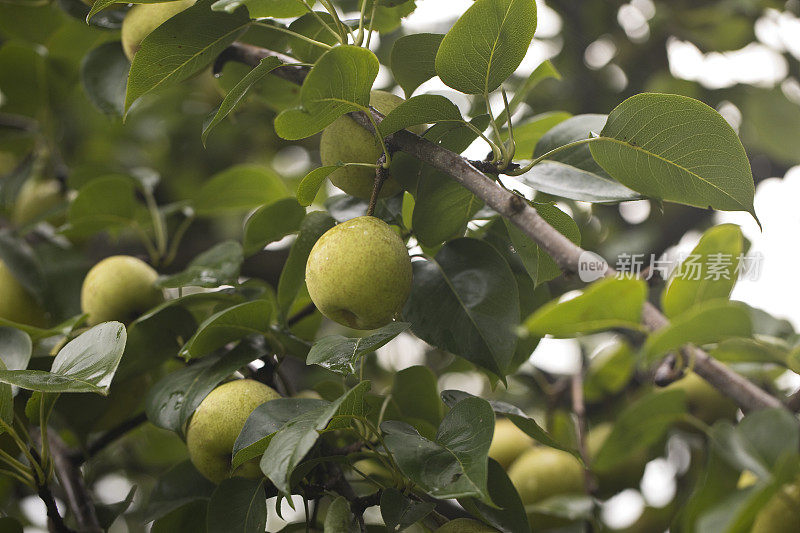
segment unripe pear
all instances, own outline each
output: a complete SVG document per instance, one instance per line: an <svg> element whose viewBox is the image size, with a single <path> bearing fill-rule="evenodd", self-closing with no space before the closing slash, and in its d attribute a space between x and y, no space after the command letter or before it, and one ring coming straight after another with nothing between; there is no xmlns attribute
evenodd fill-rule
<svg viewBox="0 0 800 533"><path fill-rule="evenodd" d="M0 318L24 324L39 326L45 326L45 314L34 298L23 286L0 259Z"/></svg>
<svg viewBox="0 0 800 533"><path fill-rule="evenodd" d="M63 202L63 196L60 183L55 179L41 180L31 180L26 181L21 188L15 202L12 217L16 225L21 226L36 221L53 210Z"/></svg>
<svg viewBox="0 0 800 533"><path fill-rule="evenodd" d="M506 469L524 452L530 449L533 444L533 440L509 419L498 419L495 424L494 433L488 455L495 460L505 469Z"/></svg>
<svg viewBox="0 0 800 533"><path fill-rule="evenodd" d="M233 446L249 415L261 404L281 397L275 390L257 381L248 379L239 379L220 385L208 394L193 414L186 433L186 441L191 461L200 473L216 484L230 476L232 453ZM241 465L232 474L236 476L257 478L262 476L257 458Z"/></svg>
<svg viewBox="0 0 800 533"><path fill-rule="evenodd" d="M373 134L360 126L348 116L342 115L322 132L320 143L320 155L323 165L335 165L339 163L375 163L382 153L381 145ZM329 176L332 183L348 194L364 199L370 199L375 179L375 169L367 167L346 167L338 169ZM370 105L386 116L391 111L405 100L391 93L376 90L370 93ZM402 189L398 182L391 178L383 182L380 197L392 196Z"/></svg>
<svg viewBox="0 0 800 533"><path fill-rule="evenodd" d="M497 530L479 521L467 518L457 518L446 523L437 529L436 529L434 533L496 533Z"/></svg>
<svg viewBox="0 0 800 533"><path fill-rule="evenodd" d="M767 502L758 513L750 533L796 533L800 525L800 487L796 484L790 484L782 487Z"/></svg>
<svg viewBox="0 0 800 533"><path fill-rule="evenodd" d="M598 490L601 494L608 495L614 494L625 488L638 486L649 458L647 450L639 450L629 454L621 461L606 470L594 469L599 486ZM602 422L591 428L586 437L586 444L589 455L592 459L596 458L605 442L613 431L613 424L609 422Z"/></svg>
<svg viewBox="0 0 800 533"><path fill-rule="evenodd" d="M133 7L126 15L123 21L121 31L121 39L124 52L128 59L132 61L142 42L152 31L172 17L193 5L196 0L178 0L178 1L148 4L140 4Z"/></svg>
<svg viewBox="0 0 800 533"><path fill-rule="evenodd" d="M402 308L410 292L412 273L411 261L402 239L382 220L369 216L362 216L342 223L332 228L322 235L310 252L306 267L306 282L310 298L323 315L343 325L357 329L374 329L387 325Z"/></svg>
<svg viewBox="0 0 800 533"><path fill-rule="evenodd" d="M88 324L95 325L102 322L114 320L127 323L163 301L163 294L155 285L158 275L156 271L143 261L134 257L121 255L106 258L92 267L84 280L81 293L81 310L88 315Z"/></svg>
<svg viewBox="0 0 800 533"><path fill-rule="evenodd" d="M523 505L532 505L553 496L569 494L583 494L585 490L583 468L577 459L567 452L543 446L537 446L522 454L513 464L508 471L508 476L518 493ZM559 518L530 512L528 516L532 528L536 531L550 527L560 527L564 525L564 520Z"/></svg>
<svg viewBox="0 0 800 533"><path fill-rule="evenodd" d="M695 373L691 372L684 377L668 386L665 390L683 390L686 394L686 401L690 413L707 424L712 424L719 419L734 421L738 409L735 403L721 393Z"/></svg>

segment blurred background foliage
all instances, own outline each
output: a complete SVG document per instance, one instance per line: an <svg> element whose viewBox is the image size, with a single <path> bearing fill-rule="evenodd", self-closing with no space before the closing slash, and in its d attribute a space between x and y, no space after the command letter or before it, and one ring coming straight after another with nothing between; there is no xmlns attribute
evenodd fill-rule
<svg viewBox="0 0 800 533"><path fill-rule="evenodd" d="M204 122L223 96L246 72L246 67L228 62L217 72L207 70L181 85L141 99L123 122L117 112L121 100L90 98L99 83L119 84L119 78L97 76L97 65L120 69L119 27L127 7L117 6L98 15L89 26L83 20L89 8L79 0L1 0L0 13L0 230L24 233L41 260L48 286L59 289L41 297L54 322L78 314L79 290L85 272L98 259L117 252L146 255L138 241L124 234L72 238L74 246L65 246L61 237L34 223L44 215L19 213L19 196L28 180L53 185L55 194L46 217L57 222L77 188L99 176L161 177L155 192L159 204L177 212L213 174L238 163L256 163L272 168L292 191L298 180L320 160L316 138L292 144L277 137L271 126L276 113L295 102L299 88L272 76L248 97L249 105L215 130L204 147L199 136ZM604 114L628 96L647 90L692 95L718 109L741 133L757 181L783 174L800 160L800 2L772 0L573 1L549 0L532 50L540 60L549 57L564 79L544 81L528 98L527 116L549 111ZM703 229L713 223L711 212L679 205L651 205L633 215L618 207L566 202L581 230L583 246L610 257L619 251L660 255L691 229ZM459 387L505 399L521 407L556 405L565 394L560 382L527 364L506 391L491 393L484 379L465 361L426 349L411 337L403 338L368 362L367 372L377 383L372 390L389 387L397 369L425 362L439 377L439 388ZM136 429L92 462L85 475L101 501L118 501L133 483L146 495L156 475L186 456L184 444L174 435L147 425ZM588 416L595 422L614 418L622 407L644 392L627 384L641 381L615 350L627 349L618 343L593 360L600 377L587 379ZM188 231L173 262L161 273L178 272L197 254L223 240L242 238L242 214L198 219ZM93 411L93 398L84 396L59 401L59 413L75 429L70 442L84 441L89 433L107 427L101 417L115 414ZM289 248L284 241L246 259L241 273L275 285ZM299 362L289 369L299 389L330 386L328 372ZM385 66L395 39L413 31L388 15L376 52ZM288 48L281 34L253 27L243 39L278 51ZM0 507L21 516L25 503L5 478L0 478ZM569 442L572 425L566 411L550 410L552 431ZM143 383L131 386L125 416L140 409ZM299 323L296 332L313 337L320 321L318 316ZM424 29L444 34L458 13ZM572 279L555 280L554 294L578 285ZM654 445L650 459L664 453L664 442ZM602 343L596 339L581 349L590 354ZM345 12L355 10L355 0L341 2ZM419 7L444 0L416 0ZM180 217L167 217L173 232ZM693 60L696 68L692 75L684 65ZM156 380L156 372L141 379ZM121 99L124 85L115 88Z"/></svg>

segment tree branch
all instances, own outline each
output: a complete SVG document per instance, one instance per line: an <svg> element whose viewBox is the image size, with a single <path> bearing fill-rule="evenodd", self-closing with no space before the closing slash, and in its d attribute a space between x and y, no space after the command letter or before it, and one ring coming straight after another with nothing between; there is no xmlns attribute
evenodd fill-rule
<svg viewBox="0 0 800 533"><path fill-rule="evenodd" d="M117 426L112 428L98 438L89 446L84 454L80 454L72 457L73 462L78 466L96 455L116 440L145 422L147 418L146 414L143 412L123 422Z"/></svg>
<svg viewBox="0 0 800 533"><path fill-rule="evenodd" d="M502 188L472 165L468 160L455 153L405 130L400 130L387 138L387 143L397 150L403 151L449 176L485 202L485 204L514 224L553 258L564 272L577 272L579 259L584 250L548 224L528 203L518 196ZM694 371L721 392L734 400L745 411L784 406L781 402L751 382L712 358L705 352L697 348L690 348L689 353L694 362ZM230 48L228 59L242 62L254 67L266 56L276 56L276 52L235 42ZM667 318L653 305L646 302L642 314L643 323L653 332L669 324ZM296 70L285 72L284 68L274 72L280 76L300 84L305 75ZM375 132L370 119L361 112L353 112L349 116L366 129ZM373 119L377 125L384 117L373 109ZM614 276L618 273L609 266L605 275Z"/></svg>

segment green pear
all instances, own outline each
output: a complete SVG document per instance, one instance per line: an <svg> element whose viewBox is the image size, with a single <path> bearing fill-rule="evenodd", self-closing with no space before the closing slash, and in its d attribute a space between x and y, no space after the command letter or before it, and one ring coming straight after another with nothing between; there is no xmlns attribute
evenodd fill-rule
<svg viewBox="0 0 800 533"><path fill-rule="evenodd" d="M0 259L0 318L24 324L39 326L44 326L46 322L45 313L37 303L35 299L22 285Z"/></svg>
<svg viewBox="0 0 800 533"><path fill-rule="evenodd" d="M102 322L114 320L127 323L163 301L163 294L155 285L158 275L156 271L143 261L134 257L121 255L106 258L92 267L84 280L81 293L81 310L88 315L88 324L95 325Z"/></svg>
<svg viewBox="0 0 800 533"><path fill-rule="evenodd" d="M604 495L612 495L626 488L638 486L649 458L647 450L639 450L634 453L628 454L625 459L615 464L607 470L599 470L595 468L593 472L597 478L600 493ZM586 442L587 450L591 458L596 458L605 442L613 431L613 424L609 422L602 422L591 428L586 436Z"/></svg>
<svg viewBox="0 0 800 533"><path fill-rule="evenodd" d="M721 393L695 373L691 372L684 377L668 386L664 390L683 390L686 394L686 400L689 412L707 424L712 424L718 420L727 420L734 421L738 409L735 403Z"/></svg>
<svg viewBox="0 0 800 533"><path fill-rule="evenodd" d="M16 225L21 226L37 221L41 218L51 214L64 200L61 185L56 179L40 180L29 179L24 183L16 197L12 214L12 218Z"/></svg>
<svg viewBox="0 0 800 533"><path fill-rule="evenodd" d="M321 135L320 144L320 155L323 165L335 165L339 163L375 163L382 153L381 145L373 134L360 126L348 116L343 115L326 128ZM369 199L373 190L375 170L368 167L346 167L337 170L330 175L331 182L346 193L364 199ZM386 116L391 111L405 100L391 93L376 90L370 93L370 105ZM392 196L402 189L398 182L391 178L383 182L380 197Z"/></svg>
<svg viewBox="0 0 800 533"><path fill-rule="evenodd" d="M172 17L193 5L196 0L180 0L178 1L136 5L127 13L123 21L121 31L121 39L124 52L128 59L132 61L142 42L152 31Z"/></svg>
<svg viewBox="0 0 800 533"><path fill-rule="evenodd" d="M446 523L437 529L436 529L434 533L496 533L497 530L479 521L467 518L457 518Z"/></svg>
<svg viewBox="0 0 800 533"><path fill-rule="evenodd" d="M530 505L541 502L549 497L568 494L581 494L585 492L583 468L578 460L572 455L563 451L543 446L536 446L522 454L513 464L508 471L509 478L516 489L524 506ZM566 524L563 519L536 513L529 513L528 517L533 530L538 530L550 527L560 527Z"/></svg>
<svg viewBox="0 0 800 533"><path fill-rule="evenodd" d="M306 282L311 299L323 315L339 323L352 328L365 330L379 328L389 323L395 314L401 310L410 292L412 273L411 261L402 239L382 220L369 216L362 216L342 223L332 228L322 235L310 252L306 267Z"/></svg>
<svg viewBox="0 0 800 533"><path fill-rule="evenodd" d="M800 527L800 487L796 483L783 486L771 497L758 513L750 533L796 533Z"/></svg>
<svg viewBox="0 0 800 533"><path fill-rule="evenodd" d="M498 419L495 424L494 432L488 456L496 460L505 470L524 452L530 449L533 445L533 440L509 419Z"/></svg>
<svg viewBox="0 0 800 533"><path fill-rule="evenodd" d="M217 483L230 476L232 453L233 446L249 415L260 405L268 401L280 398L279 394L268 386L252 379L239 379L220 385L208 394L195 411L190 421L186 435L186 441L191 461L200 473L213 482ZM262 476L257 458L239 466L233 474L237 476L255 478Z"/></svg>

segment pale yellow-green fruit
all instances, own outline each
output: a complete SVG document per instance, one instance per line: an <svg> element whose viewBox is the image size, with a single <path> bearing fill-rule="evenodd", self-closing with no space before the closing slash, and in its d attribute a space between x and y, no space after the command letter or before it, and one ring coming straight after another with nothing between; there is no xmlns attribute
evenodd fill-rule
<svg viewBox="0 0 800 533"><path fill-rule="evenodd" d="M124 52L128 59L132 61L142 42L152 31L172 17L193 5L196 0L178 0L180 1L136 5L127 13L123 21L121 31L121 39Z"/></svg>
<svg viewBox="0 0 800 533"><path fill-rule="evenodd" d="M29 180L25 182L15 200L12 216L13 221L20 226L33 222L47 215L63 202L63 196L60 183L52 178L47 180Z"/></svg>
<svg viewBox="0 0 800 533"><path fill-rule="evenodd" d="M323 131L320 142L320 155L323 165L335 165L339 163L375 163L382 153L382 148L375 136L359 125L348 116L344 115L340 117ZM370 199L375 177L375 169L366 167L346 167L337 170L329 176L332 183L346 193L364 199ZM385 115L405 100L391 93L376 90L370 93L370 105ZM395 195L401 188L398 182L391 178L383 182L380 197Z"/></svg>
<svg viewBox="0 0 800 533"><path fill-rule="evenodd" d="M81 293L81 310L88 315L88 324L95 325L102 322L115 320L126 323L136 318L146 311L163 301L162 291L154 286L159 274L143 261L134 257L121 255L108 257L92 267L84 280Z"/></svg>
<svg viewBox="0 0 800 533"><path fill-rule="evenodd" d="M44 326L46 321L44 312L33 297L23 286L0 259L0 318L24 324L39 326Z"/></svg>
<svg viewBox="0 0 800 533"><path fill-rule="evenodd" d="M533 440L510 420L506 419L498 419L495 424L494 432L488 456L496 460L505 470L524 452L530 449L533 444Z"/></svg>
<svg viewBox="0 0 800 533"><path fill-rule="evenodd" d="M248 379L239 379L220 385L208 394L195 411L190 421L186 435L186 441L191 461L199 472L213 482L217 483L230 476L232 453L233 446L249 415L261 404L281 397L275 390L257 381ZM255 478L262 476L257 458L238 467L232 474L236 476Z"/></svg>
<svg viewBox="0 0 800 533"><path fill-rule="evenodd" d="M434 533L496 533L497 530L476 520L465 518L458 518L448 522L436 529Z"/></svg>
<svg viewBox="0 0 800 533"><path fill-rule="evenodd" d="M583 468L576 458L567 452L543 446L536 446L521 455L511 466L508 471L509 478L516 489L522 502L526 506L540 502L550 497L568 494L581 494L585 493ZM534 531L551 527L560 527L565 525L565 521L559 518L535 513L528 513L528 519Z"/></svg>
<svg viewBox="0 0 800 533"><path fill-rule="evenodd" d="M691 372L679 380L669 385L665 390L683 390L686 394L686 400L689 412L707 424L712 424L718 420L735 420L737 409L736 404L718 391L695 373Z"/></svg>
<svg viewBox="0 0 800 533"><path fill-rule="evenodd" d="M800 529L800 487L796 484L790 484L784 486L768 500L757 515L750 533L797 533Z"/></svg>
<svg viewBox="0 0 800 533"><path fill-rule="evenodd" d="M309 254L305 272L308 291L313 302L323 315L339 323L352 328L366 330L382 327L390 322L395 314L401 310L410 292L412 273L411 261L402 239L382 220L369 216L362 216L342 223L332 228L320 237Z"/></svg>
<svg viewBox="0 0 800 533"><path fill-rule="evenodd" d="M647 450L639 450L634 453L629 453L625 459L606 470L594 469L599 486L598 491L604 495L614 494L626 488L638 487L648 460ZM592 459L596 458L603 445L613 430L613 424L609 422L602 422L591 428L586 437L587 450Z"/></svg>

